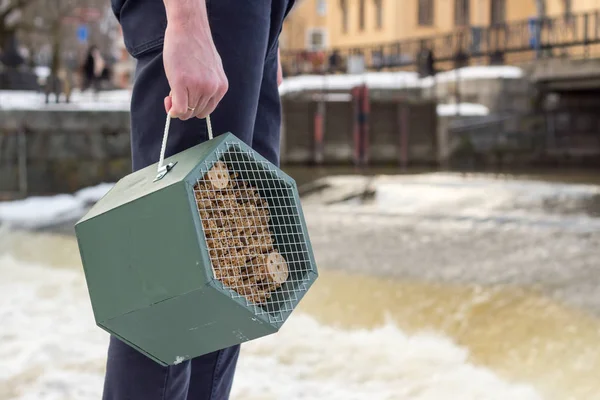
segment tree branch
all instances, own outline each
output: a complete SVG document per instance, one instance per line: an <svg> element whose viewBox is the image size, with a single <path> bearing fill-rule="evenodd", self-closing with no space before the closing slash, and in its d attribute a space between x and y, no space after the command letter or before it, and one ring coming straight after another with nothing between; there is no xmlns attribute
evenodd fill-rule
<svg viewBox="0 0 600 400"><path fill-rule="evenodd" d="M36 1L37 0L16 0L15 2L11 2L7 9L0 13L0 18L3 19L7 17L10 13L16 10L25 8L26 7Z"/></svg>

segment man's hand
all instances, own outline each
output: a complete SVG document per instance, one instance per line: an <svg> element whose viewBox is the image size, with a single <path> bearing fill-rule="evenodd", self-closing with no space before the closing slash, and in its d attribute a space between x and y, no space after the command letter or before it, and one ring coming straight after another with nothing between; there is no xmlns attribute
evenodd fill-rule
<svg viewBox="0 0 600 400"><path fill-rule="evenodd" d="M165 99L165 110L174 118L185 120L195 117L204 118L214 111L217 105L228 90L228 82L224 72L221 59L213 43L207 15L205 0L164 0L168 21L164 39L163 60L166 75L172 92Z"/></svg>

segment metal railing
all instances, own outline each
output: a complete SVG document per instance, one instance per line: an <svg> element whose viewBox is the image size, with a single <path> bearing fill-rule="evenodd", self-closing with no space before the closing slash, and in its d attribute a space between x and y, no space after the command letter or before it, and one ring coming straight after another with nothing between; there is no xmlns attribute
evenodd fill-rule
<svg viewBox="0 0 600 400"><path fill-rule="evenodd" d="M315 73L326 73L345 72L352 63L359 62L369 71L406 69L417 70L423 67L423 56L430 52L430 60L435 67L450 64L454 67L466 65L475 59L480 64L489 64L493 65L529 61L541 58L558 57L582 58L596 56L600 56L600 46L592 46L600 43L600 9L589 12L536 19L523 20L488 26L472 26L457 29L447 34L403 40L395 42L356 47L333 48L321 51L295 50L282 50L282 64L285 76Z"/></svg>

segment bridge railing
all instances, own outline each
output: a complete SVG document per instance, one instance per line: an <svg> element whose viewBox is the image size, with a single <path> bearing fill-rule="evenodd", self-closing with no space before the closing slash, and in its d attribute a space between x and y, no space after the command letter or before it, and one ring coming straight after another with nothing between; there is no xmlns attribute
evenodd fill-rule
<svg viewBox="0 0 600 400"><path fill-rule="evenodd" d="M511 64L543 58L560 57L582 58L600 56L600 9L589 12L537 19L524 20L487 26L473 26L457 29L449 33L434 36L415 38L395 42L356 47L333 48L320 51L296 50L282 50L282 63L285 76L306 74L346 72L356 67L370 71L387 70L416 70L428 75L427 66L442 69L467 65L475 59L479 64L498 65L507 63Z"/></svg>

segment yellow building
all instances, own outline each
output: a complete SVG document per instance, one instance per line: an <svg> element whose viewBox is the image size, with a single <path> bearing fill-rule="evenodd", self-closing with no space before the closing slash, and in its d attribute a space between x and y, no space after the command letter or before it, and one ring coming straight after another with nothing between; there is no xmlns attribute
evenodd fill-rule
<svg viewBox="0 0 600 400"><path fill-rule="evenodd" d="M284 26L280 43L283 50L316 50L326 48L346 48L356 46L365 46L448 33L466 26L486 26L525 20L536 17L541 10L547 17L570 13L577 13L596 9L600 9L600 0L408 0L297 0L297 4L290 14ZM542 10L537 9L540 3L544 3Z"/></svg>

